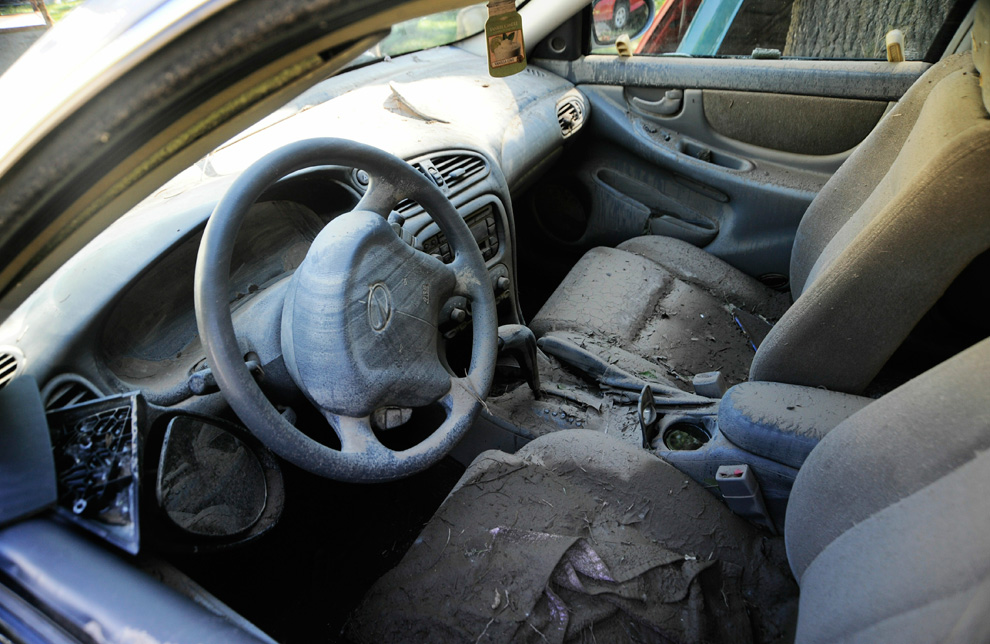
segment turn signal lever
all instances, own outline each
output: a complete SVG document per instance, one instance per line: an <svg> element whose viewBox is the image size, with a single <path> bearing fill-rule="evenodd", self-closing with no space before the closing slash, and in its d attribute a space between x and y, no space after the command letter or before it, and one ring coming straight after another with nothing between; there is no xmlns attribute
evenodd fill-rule
<svg viewBox="0 0 990 644"><path fill-rule="evenodd" d="M498 328L498 351L512 357L517 361L524 376L536 399L540 399L540 384L537 363L537 343L532 330L525 326L516 324L503 325Z"/></svg>
<svg viewBox="0 0 990 644"><path fill-rule="evenodd" d="M211 368L207 367L191 374L187 379L186 385L190 393L197 396L203 396L218 392L220 389ZM260 364L255 360L246 361L246 366L251 374L257 379L263 378L264 372Z"/></svg>

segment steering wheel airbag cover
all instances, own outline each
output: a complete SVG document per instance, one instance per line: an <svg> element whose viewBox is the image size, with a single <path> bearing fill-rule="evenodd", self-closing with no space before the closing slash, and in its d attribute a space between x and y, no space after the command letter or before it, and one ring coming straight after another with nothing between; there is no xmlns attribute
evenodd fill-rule
<svg viewBox="0 0 990 644"><path fill-rule="evenodd" d="M349 416L367 416L383 404L405 407L425 406L441 398L450 387L450 377L437 359L438 300L455 287L454 273L434 257L418 252L398 238L385 219L374 213L355 211L337 217L320 233L292 279L283 309L282 330L283 353L290 373L309 398L321 408Z"/></svg>

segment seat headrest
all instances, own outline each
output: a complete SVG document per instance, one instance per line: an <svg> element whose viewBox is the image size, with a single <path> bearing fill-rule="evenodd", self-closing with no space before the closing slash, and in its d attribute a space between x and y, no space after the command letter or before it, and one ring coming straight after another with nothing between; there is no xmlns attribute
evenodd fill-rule
<svg viewBox="0 0 990 644"><path fill-rule="evenodd" d="M972 34L973 42L973 55L974 65L981 75L981 84L984 106L990 112L990 78L985 77L990 74L990 0L977 0Z"/></svg>

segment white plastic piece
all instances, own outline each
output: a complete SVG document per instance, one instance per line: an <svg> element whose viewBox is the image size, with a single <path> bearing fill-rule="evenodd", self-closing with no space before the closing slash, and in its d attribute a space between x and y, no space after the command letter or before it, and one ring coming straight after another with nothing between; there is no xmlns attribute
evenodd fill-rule
<svg viewBox="0 0 990 644"><path fill-rule="evenodd" d="M695 374L692 379L692 382L695 392L699 395L714 399L720 399L725 393L728 387L724 377L720 371L714 371Z"/></svg>
<svg viewBox="0 0 990 644"><path fill-rule="evenodd" d="M633 48L629 36L626 34L621 34L616 40L615 45L617 52L620 57L631 57L633 54Z"/></svg>
<svg viewBox="0 0 990 644"><path fill-rule="evenodd" d="M904 36L903 32L898 29L893 29L887 33L885 37L887 58L888 62L896 63L905 61Z"/></svg>

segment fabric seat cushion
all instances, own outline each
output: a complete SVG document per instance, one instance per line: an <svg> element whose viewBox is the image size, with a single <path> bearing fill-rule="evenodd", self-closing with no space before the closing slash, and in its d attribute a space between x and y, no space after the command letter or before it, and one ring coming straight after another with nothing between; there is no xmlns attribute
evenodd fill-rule
<svg viewBox="0 0 990 644"><path fill-rule="evenodd" d="M781 316L789 304L788 296L770 289L721 260L686 242L666 237L640 237L625 242L616 249L598 248L591 250L579 261L531 323L531 327L538 337L553 331L574 331L639 355L659 366L659 372L689 390L691 376L704 371L721 370L730 384L745 381L755 351L733 318L738 309L772 322Z"/></svg>
<svg viewBox="0 0 990 644"><path fill-rule="evenodd" d="M771 641L781 636L781 625L792 619L797 589L781 555L779 538L767 536L732 514L719 500L666 463L607 434L575 429L537 439L513 455L486 451L475 460L399 565L376 583L348 624L346 635L355 642L432 641L593 641L626 641L630 636L649 641Z"/></svg>
<svg viewBox="0 0 990 644"><path fill-rule="evenodd" d="M797 641L806 644L850 642L990 642L990 623L985 612L990 603L990 565L986 537L990 529L990 453L982 452L979 456L927 486L853 526L828 545L803 573Z"/></svg>
<svg viewBox="0 0 990 644"><path fill-rule="evenodd" d="M785 524L789 561L802 586L797 642L990 642L990 553L986 536L990 531L990 382L990 342L989 338L870 404L831 431L806 460L793 487Z"/></svg>
<svg viewBox="0 0 990 644"><path fill-rule="evenodd" d="M790 266L790 280L792 298L796 300L810 283L809 276L815 263L835 235L860 208L884 178L910 134L931 91L946 76L971 66L969 54L960 54L941 61L926 72L922 82L915 83L877 125L874 131L858 146L821 189L800 222L795 237Z"/></svg>
<svg viewBox="0 0 990 644"><path fill-rule="evenodd" d="M990 339L984 341L909 382L853 415L828 433L803 464L793 487L786 519L788 554L794 575L801 581L805 570L824 548L849 528L926 486L969 461L979 452L990 449L990 369Z"/></svg>
<svg viewBox="0 0 990 644"><path fill-rule="evenodd" d="M816 386L852 393L862 392L912 330L967 265L990 246L990 192L980 189L990 163L990 117L983 103L980 81L968 53L939 64L923 76L914 86L931 87L915 123L882 180L813 259L804 290L766 338L751 366L750 379ZM897 110L883 120L874 135L882 138L897 120ZM802 221L821 217L817 198ZM809 254L799 238L793 252L805 257ZM854 167L870 164L872 159L849 159ZM852 178L840 185L855 185L857 180Z"/></svg>

